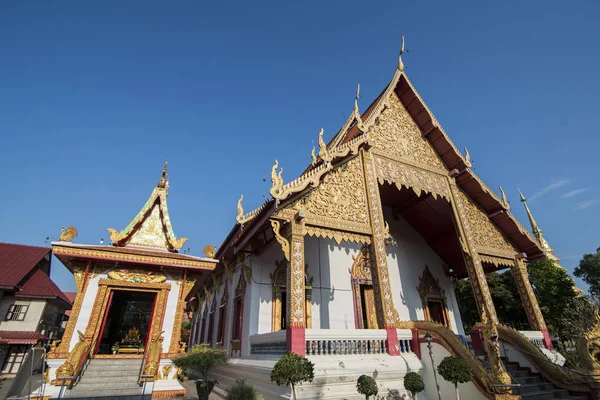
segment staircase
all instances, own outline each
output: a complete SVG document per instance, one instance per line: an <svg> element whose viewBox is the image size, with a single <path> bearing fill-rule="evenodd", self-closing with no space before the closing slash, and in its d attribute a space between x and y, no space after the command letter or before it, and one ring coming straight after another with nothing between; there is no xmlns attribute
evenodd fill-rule
<svg viewBox="0 0 600 400"><path fill-rule="evenodd" d="M137 383L142 361L141 359L91 359L88 364L79 381L71 390L66 390L65 397L74 398L113 397L127 397L131 399L131 396L142 396L142 387Z"/></svg>
<svg viewBox="0 0 600 400"><path fill-rule="evenodd" d="M584 394L578 395L570 395L568 391L558 388L552 383L544 382L540 374L532 373L529 368L521 367L519 363L515 362L510 362L507 358L503 357L502 359L507 371L511 376L514 384L518 384L522 385L517 390L521 395L523 400L544 400L553 399L576 400L588 400L588 396Z"/></svg>

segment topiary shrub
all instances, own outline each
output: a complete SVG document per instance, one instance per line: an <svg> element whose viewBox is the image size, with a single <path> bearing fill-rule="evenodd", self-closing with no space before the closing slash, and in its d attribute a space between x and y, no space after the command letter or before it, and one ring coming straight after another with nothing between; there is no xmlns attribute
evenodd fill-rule
<svg viewBox="0 0 600 400"><path fill-rule="evenodd" d="M453 383L455 386L456 396L456 400L460 400L460 396L457 384L471 381L472 377L472 371L469 365L462 359L453 356L449 356L444 358L437 368L438 373L447 381Z"/></svg>
<svg viewBox="0 0 600 400"><path fill-rule="evenodd" d="M271 381L275 382L278 386L291 386L294 400L296 399L295 386L300 383L305 382L311 382L314 378L314 364L306 358L294 353L289 353L280 358L275 365L271 373Z"/></svg>
<svg viewBox="0 0 600 400"><path fill-rule="evenodd" d="M404 377L404 388L411 393L412 400L416 400L417 393L424 391L425 388L423 379L418 373L414 372L408 372Z"/></svg>
<svg viewBox="0 0 600 400"><path fill-rule="evenodd" d="M370 396L374 396L378 394L378 387L375 379L369 376L362 374L357 380L357 389L358 393L366 396L366 400L368 400Z"/></svg>
<svg viewBox="0 0 600 400"><path fill-rule="evenodd" d="M255 388L251 385L246 383L244 379L236 380L234 385L228 389L226 400L258 400L262 398L258 393Z"/></svg>
<svg viewBox="0 0 600 400"><path fill-rule="evenodd" d="M192 369L196 369L200 373L201 379L196 381L196 387L198 394L199 400L208 400L209 396L217 382L213 380L208 380L208 373L210 369L227 362L226 350L219 348L213 349L210 345L204 344L194 345L188 353L173 359L173 364L187 373Z"/></svg>

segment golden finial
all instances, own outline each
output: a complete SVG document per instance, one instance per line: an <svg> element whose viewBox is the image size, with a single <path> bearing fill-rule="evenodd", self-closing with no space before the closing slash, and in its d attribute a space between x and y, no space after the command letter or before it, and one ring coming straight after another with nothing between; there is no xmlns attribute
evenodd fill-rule
<svg viewBox="0 0 600 400"><path fill-rule="evenodd" d="M216 249L212 244L208 244L210 245L204 246L206 247L202 250L206 257L210 258L214 258Z"/></svg>
<svg viewBox="0 0 600 400"><path fill-rule="evenodd" d="M283 180L282 176L283 168L280 169L278 174L277 172L278 166L278 160L276 160L272 168L271 176L272 186L270 190L271 195L276 198L282 193L284 184L283 185Z"/></svg>
<svg viewBox="0 0 600 400"><path fill-rule="evenodd" d="M355 98L355 106L354 104L355 112L357 113L359 112L358 103L358 101L360 97L360 83L357 83L357 90Z"/></svg>
<svg viewBox="0 0 600 400"><path fill-rule="evenodd" d="M520 196L520 201L522 202L526 202L526 199L520 190L520 188L518 188L518 189Z"/></svg>
<svg viewBox="0 0 600 400"><path fill-rule="evenodd" d="M327 147L323 139L323 136L324 130L322 127L321 129L318 136L318 142L320 150L319 151L319 157L323 160L327 162L327 161L331 161L332 158L329 153L327 149Z"/></svg>
<svg viewBox="0 0 600 400"><path fill-rule="evenodd" d="M238 214L236 218L236 221L241 224L243 219L244 213L243 206L242 208L243 195L241 195L237 205Z"/></svg>
<svg viewBox="0 0 600 400"><path fill-rule="evenodd" d="M465 155L465 165L466 163L467 167L471 167L471 157L469 152L467 148L468 147L464 147Z"/></svg>
<svg viewBox="0 0 600 400"><path fill-rule="evenodd" d="M405 45L404 35L402 33L401 35L402 41L402 45L399 56L398 61L398 67L397 67L400 72L403 72L404 70L404 64L402 60L402 54L404 53Z"/></svg>
<svg viewBox="0 0 600 400"><path fill-rule="evenodd" d="M312 161L311 165L314 166L315 166L317 162L317 158L315 154L315 147L313 147L312 150L311 155Z"/></svg>
<svg viewBox="0 0 600 400"><path fill-rule="evenodd" d="M499 185L499 189L501 193L502 196L502 200L503 204L507 210L510 210L510 205L508 201L507 197L501 185Z"/></svg>
<svg viewBox="0 0 600 400"><path fill-rule="evenodd" d="M168 160L166 160L162 171L162 176L157 185L158 189L159 188L167 189L168 184L167 181L167 170Z"/></svg>
<svg viewBox="0 0 600 400"><path fill-rule="evenodd" d="M75 227L71 226L65 229L64 226L61 230L61 234L59 238L60 242L71 242L74 238L78 236L78 233Z"/></svg>

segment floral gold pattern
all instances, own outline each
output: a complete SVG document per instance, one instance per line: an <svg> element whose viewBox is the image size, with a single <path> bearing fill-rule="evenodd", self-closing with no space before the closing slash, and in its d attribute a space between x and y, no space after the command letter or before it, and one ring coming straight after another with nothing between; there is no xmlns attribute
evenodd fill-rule
<svg viewBox="0 0 600 400"><path fill-rule="evenodd" d="M126 281L136 283L162 283L166 281L166 276L162 272L150 270L144 270L116 269L108 272L108 278L121 281Z"/></svg>
<svg viewBox="0 0 600 400"><path fill-rule="evenodd" d="M511 271L517 285L524 310L525 310L531 329L538 331L547 330L545 321L529 280L526 265L524 259L515 259Z"/></svg>
<svg viewBox="0 0 600 400"><path fill-rule="evenodd" d="M369 244L371 243L371 239L368 235L364 235L360 234L341 231L324 228L313 226L306 226L306 231L308 235L328 239L334 239L339 245L343 241L358 243Z"/></svg>

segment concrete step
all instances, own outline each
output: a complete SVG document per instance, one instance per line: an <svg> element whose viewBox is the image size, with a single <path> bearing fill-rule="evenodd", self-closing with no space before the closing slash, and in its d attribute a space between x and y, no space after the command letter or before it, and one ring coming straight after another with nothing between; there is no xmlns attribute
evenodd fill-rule
<svg viewBox="0 0 600 400"><path fill-rule="evenodd" d="M141 397L142 393L142 389L140 388L136 390L128 389L123 389L107 388L101 391L97 390L77 390L75 389L69 390L65 393L65 397L72 398L78 398L82 399L87 398L94 398L105 397L110 398L130 396L137 396Z"/></svg>
<svg viewBox="0 0 600 400"><path fill-rule="evenodd" d="M544 382L541 377L529 376L525 376L527 377L522 377L516 378L517 383L522 384L520 385L533 384L537 384L544 383Z"/></svg>
<svg viewBox="0 0 600 400"><path fill-rule="evenodd" d="M532 384L522 384L519 388L519 393L524 394L538 392L551 391L556 390L556 388L553 384L549 383L534 383Z"/></svg>
<svg viewBox="0 0 600 400"><path fill-rule="evenodd" d="M528 393L523 393L521 396L523 400L538 400L561 399L570 399L568 391L564 390L551 390L549 391L539 391Z"/></svg>
<svg viewBox="0 0 600 400"><path fill-rule="evenodd" d="M91 376L106 377L115 377L124 378L133 377L137 378L139 374L139 369L133 370L128 370L118 369L111 369L91 370L87 369L87 370L83 372L83 375Z"/></svg>
<svg viewBox="0 0 600 400"><path fill-rule="evenodd" d="M125 389L138 390L142 387L135 381L131 382L110 382L97 381L93 382L79 382L72 390L79 391L94 390L99 391L103 391L108 388L121 389Z"/></svg>

